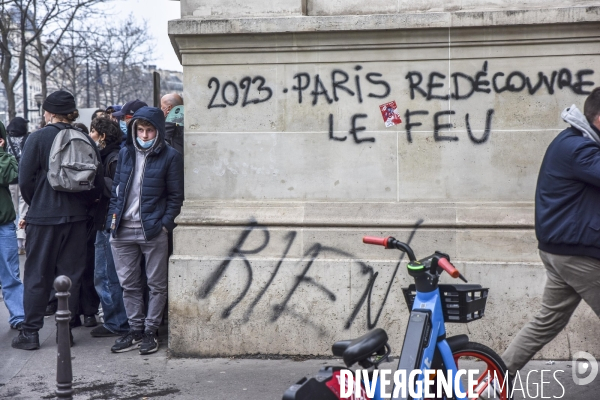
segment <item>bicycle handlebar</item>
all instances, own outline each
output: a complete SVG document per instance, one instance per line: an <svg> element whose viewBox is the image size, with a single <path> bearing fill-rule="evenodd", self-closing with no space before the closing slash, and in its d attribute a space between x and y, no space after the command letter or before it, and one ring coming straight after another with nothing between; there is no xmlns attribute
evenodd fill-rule
<svg viewBox="0 0 600 400"><path fill-rule="evenodd" d="M443 258L439 258L438 261L438 266L439 266L447 272L450 276L454 278L458 278L460 277L460 273L447 259Z"/></svg>
<svg viewBox="0 0 600 400"><path fill-rule="evenodd" d="M403 243L390 236L385 238L366 236L363 239L363 243L368 244L379 245L385 247L386 249L395 248L406 252L411 262L417 261L416 260L414 253L408 244ZM462 275L449 261L449 260L443 257L439 257L437 264L453 278L459 278L467 283L467 280Z"/></svg>
<svg viewBox="0 0 600 400"><path fill-rule="evenodd" d="M383 246L387 248L387 242L389 238L390 237L385 238L366 236L364 237L363 238L363 243L368 244L379 245Z"/></svg>
<svg viewBox="0 0 600 400"><path fill-rule="evenodd" d="M362 243L379 245L383 246L387 249L395 248L404 251L408 256L411 262L417 261L413 251L408 244L401 242L390 236L385 238L365 236Z"/></svg>

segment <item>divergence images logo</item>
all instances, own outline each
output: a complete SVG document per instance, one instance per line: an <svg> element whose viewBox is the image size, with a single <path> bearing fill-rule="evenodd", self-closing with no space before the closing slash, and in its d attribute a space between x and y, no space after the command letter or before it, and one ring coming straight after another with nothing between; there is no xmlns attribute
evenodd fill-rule
<svg viewBox="0 0 600 400"><path fill-rule="evenodd" d="M596 377L598 373L598 364L596 360L592 355L588 353L583 351L579 351L573 355L572 375L574 383L577 385L586 385L592 382Z"/></svg>

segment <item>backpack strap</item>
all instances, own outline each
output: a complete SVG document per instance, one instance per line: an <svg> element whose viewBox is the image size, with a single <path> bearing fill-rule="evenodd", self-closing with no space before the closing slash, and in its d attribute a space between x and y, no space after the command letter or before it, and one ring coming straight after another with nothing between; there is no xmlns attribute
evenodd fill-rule
<svg viewBox="0 0 600 400"><path fill-rule="evenodd" d="M24 135L22 140L21 143L20 148L21 146L21 151L23 150L26 142L30 134L31 133L26 133L28 134Z"/></svg>
<svg viewBox="0 0 600 400"><path fill-rule="evenodd" d="M65 123L61 122L59 122L55 123L47 124L46 127L51 126L57 128L60 132L60 130L69 129L77 129L70 124Z"/></svg>
<svg viewBox="0 0 600 400"><path fill-rule="evenodd" d="M110 153L106 159L104 164L105 176L109 176L109 172L112 164L117 162L119 153L118 151L114 151Z"/></svg>
<svg viewBox="0 0 600 400"><path fill-rule="evenodd" d="M63 123L50 123L52 124L48 124L43 128L48 127L52 127L58 129L58 132L66 128L62 126L70 127L70 125ZM49 166L47 163L44 167L43 165L44 171L44 176L46 176L49 171Z"/></svg>

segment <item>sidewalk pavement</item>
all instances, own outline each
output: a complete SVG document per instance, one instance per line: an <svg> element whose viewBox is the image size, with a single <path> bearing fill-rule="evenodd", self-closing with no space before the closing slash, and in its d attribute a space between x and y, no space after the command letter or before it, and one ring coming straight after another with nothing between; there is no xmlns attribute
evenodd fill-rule
<svg viewBox="0 0 600 400"><path fill-rule="evenodd" d="M137 351L115 354L109 352L115 338L94 338L89 335L90 328L80 327L73 330L75 345L72 349L74 399L147 399L151 398L170 399L233 400L237 399L252 400L280 399L287 388L304 376L312 376L324 365L343 365L340 359L323 359L300 361L226 358L210 359L191 359L169 358L166 351L166 334L163 328L160 337L160 350L153 355L140 356ZM54 317L45 318L45 326L40 337L42 348L36 351L25 351L12 349L9 342L17 333L8 327L5 305L0 304L0 399L53 399L56 386L56 351ZM576 386L571 377L571 362L560 361L548 366L545 361L533 361L521 375L524 386L528 370L564 370L556 374L565 390L554 380L551 372L544 374L544 398L563 398L569 400L596 398L600 392L600 376L588 386ZM515 392L515 399L541 398L539 371L530 374L529 393ZM393 361L386 368L393 368L398 361Z"/></svg>
<svg viewBox="0 0 600 400"><path fill-rule="evenodd" d="M142 357L135 351L118 354L111 353L110 348L116 338L94 338L89 334L90 328L80 327L73 330L75 345L72 349L73 386L76 399L144 399L257 400L280 399L287 388L305 376L314 376L319 369L326 365L343 366L340 359L319 359L306 361L227 358L207 359L191 359L171 358L166 354L167 338L165 326L159 331L160 347L159 352ZM45 318L45 325L40 334L41 349L34 351L13 350L10 344L17 331L11 330L8 324L8 313L0 297L0 399L53 399L56 386L56 333L54 316ZM598 398L600 391L600 376L587 386L575 386L572 377L572 361L559 361L550 365L545 361L531 361L521 375L524 384L530 391L515 391L515 399L558 398L573 400ZM540 370L551 370L544 374L544 393L540 392ZM397 364L396 360L388 364L382 364L382 368L394 369ZM526 381L528 372L538 370L529 374L529 385ZM559 383L553 378L554 371Z"/></svg>

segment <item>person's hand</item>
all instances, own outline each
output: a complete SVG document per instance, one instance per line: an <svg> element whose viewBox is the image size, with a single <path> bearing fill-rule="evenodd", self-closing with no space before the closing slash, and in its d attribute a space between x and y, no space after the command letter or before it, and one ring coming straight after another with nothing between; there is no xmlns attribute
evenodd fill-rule
<svg viewBox="0 0 600 400"><path fill-rule="evenodd" d="M25 220L24 219L20 219L22 220L19 220L18 224L18 228L21 229L25 229L25 228L27 224Z"/></svg>
<svg viewBox="0 0 600 400"><path fill-rule="evenodd" d="M5 143L5 140L2 138L0 138L0 147L4 147Z"/></svg>

